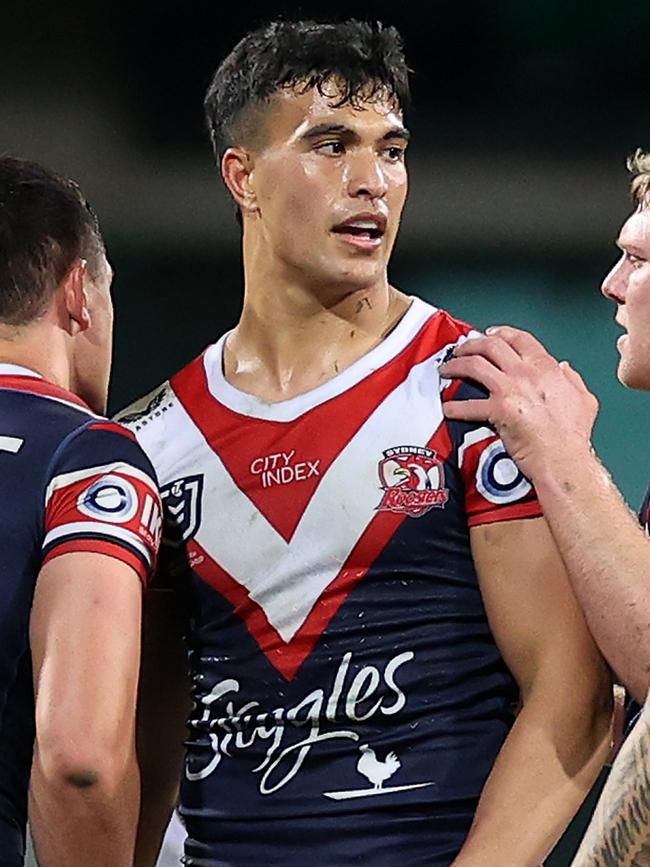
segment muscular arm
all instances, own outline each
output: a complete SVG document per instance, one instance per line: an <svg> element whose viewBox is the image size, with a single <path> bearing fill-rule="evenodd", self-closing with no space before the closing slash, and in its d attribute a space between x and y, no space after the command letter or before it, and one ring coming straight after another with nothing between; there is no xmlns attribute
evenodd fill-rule
<svg viewBox="0 0 650 867"><path fill-rule="evenodd" d="M546 517L591 630L611 666L638 701L643 702L650 686L650 543L592 449L590 436L598 405L578 375L565 364L558 364L531 335L505 327L495 336L469 341L457 350L459 357L446 365L445 375L470 377L483 383L492 392L488 400L448 404L445 411L448 417L490 421L497 428L511 456L533 482Z"/></svg>
<svg viewBox="0 0 650 867"><path fill-rule="evenodd" d="M151 867L155 864L172 811L176 802L182 766L183 742L186 735L186 721L190 705L190 694L186 655L182 641L184 623L176 598L171 591L152 589L145 598L140 689L138 703L138 756L140 764L142 784L142 804L138 830L134 867Z"/></svg>
<svg viewBox="0 0 650 867"><path fill-rule="evenodd" d="M612 769L580 848L573 863L573 867L607 867L614 864L618 867L650 867L650 708L646 705L637 723L621 749Z"/></svg>
<svg viewBox="0 0 650 867"><path fill-rule="evenodd" d="M483 789L472 829L454 867L528 867L539 865L567 826L595 780L608 752L611 709L611 688L607 669L589 634L543 518L479 526L471 530L473 552L491 628L503 656L520 687L523 706Z"/></svg>
<svg viewBox="0 0 650 867"><path fill-rule="evenodd" d="M39 867L132 867L139 799L139 785L135 751L135 707L140 649L141 581L130 566L102 554L77 552L62 555L45 564L38 578L30 622L30 632L36 703L36 737L30 787L30 823Z"/></svg>

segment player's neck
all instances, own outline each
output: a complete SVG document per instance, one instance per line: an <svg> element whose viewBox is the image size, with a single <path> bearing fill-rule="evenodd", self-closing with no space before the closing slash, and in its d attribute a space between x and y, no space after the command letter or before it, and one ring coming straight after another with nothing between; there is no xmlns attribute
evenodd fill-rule
<svg viewBox="0 0 650 867"><path fill-rule="evenodd" d="M409 298L384 280L376 285L344 294L338 299L325 300L301 286L284 284L275 286L248 283L241 320L226 342L224 356L225 377L235 387L269 402L286 400L309 391L334 377L376 346L394 327L409 307Z"/></svg>
<svg viewBox="0 0 650 867"><path fill-rule="evenodd" d="M13 364L29 369L47 381L71 391L70 369L65 352L61 352L61 346L56 346L56 335L52 332L45 333L36 325L17 327L0 324L0 363Z"/></svg>

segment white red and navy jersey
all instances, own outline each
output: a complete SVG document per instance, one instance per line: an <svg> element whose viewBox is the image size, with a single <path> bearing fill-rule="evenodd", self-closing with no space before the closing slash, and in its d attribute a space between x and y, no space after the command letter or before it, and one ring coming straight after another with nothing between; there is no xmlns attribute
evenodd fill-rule
<svg viewBox="0 0 650 867"><path fill-rule="evenodd" d="M27 791L34 736L34 700L28 631L30 611L37 577L43 563L71 551L98 552L127 562L144 583L149 578L156 558L161 528L161 508L153 469L132 434L122 426L92 413L80 399L22 367L0 363L0 572L3 590L0 611L0 867L18 867L23 864Z"/></svg>
<svg viewBox="0 0 650 867"><path fill-rule="evenodd" d="M441 400L445 386L460 398L478 395L476 387L440 381L439 365L471 328L416 298L401 321L383 342L335 378L304 395L271 405L233 388L223 376L223 339L120 417L137 435L158 473L167 518L163 552L190 602L190 643L195 705L191 713L181 809L188 829L186 863L208 867L345 867L349 865L448 865L459 850L469 828L482 787L513 720L518 691L491 635L471 554L470 528L479 524L541 515L535 495L491 428L444 420Z"/></svg>

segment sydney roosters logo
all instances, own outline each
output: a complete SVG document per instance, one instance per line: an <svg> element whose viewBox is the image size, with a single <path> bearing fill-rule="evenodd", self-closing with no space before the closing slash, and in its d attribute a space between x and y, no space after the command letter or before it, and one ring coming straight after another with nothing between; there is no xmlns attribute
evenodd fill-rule
<svg viewBox="0 0 650 867"><path fill-rule="evenodd" d="M444 468L435 451L427 448L411 446L398 446L384 451L384 457L379 463L379 476L384 494L376 510L406 514L412 517L420 517L434 508L443 508L449 498L449 491L444 485Z"/></svg>

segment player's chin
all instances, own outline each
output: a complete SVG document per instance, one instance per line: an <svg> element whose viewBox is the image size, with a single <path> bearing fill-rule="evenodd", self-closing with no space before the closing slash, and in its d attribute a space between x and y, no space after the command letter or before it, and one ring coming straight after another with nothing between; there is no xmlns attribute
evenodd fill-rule
<svg viewBox="0 0 650 867"><path fill-rule="evenodd" d="M351 257L340 263L342 271L349 279L362 283L375 281L385 270L386 264L384 257L376 256Z"/></svg>
<svg viewBox="0 0 650 867"><path fill-rule="evenodd" d="M628 388L637 390L650 391L650 355L648 361L644 364L637 363L631 358L622 357L619 362L617 373L617 377L622 384Z"/></svg>
<svg viewBox="0 0 650 867"><path fill-rule="evenodd" d="M327 278L328 284L338 286L344 295L370 289L380 280L384 272L380 265L368 263L351 263L340 263L340 267L330 269Z"/></svg>

